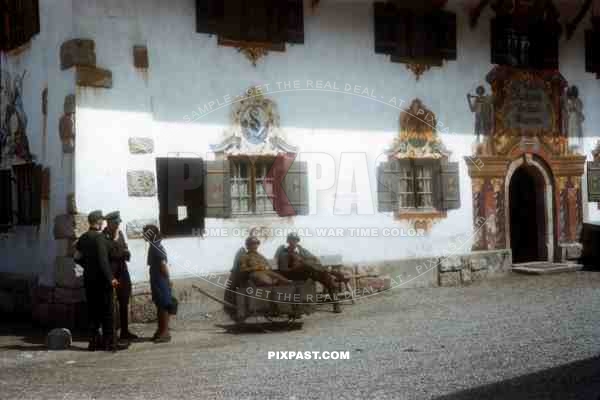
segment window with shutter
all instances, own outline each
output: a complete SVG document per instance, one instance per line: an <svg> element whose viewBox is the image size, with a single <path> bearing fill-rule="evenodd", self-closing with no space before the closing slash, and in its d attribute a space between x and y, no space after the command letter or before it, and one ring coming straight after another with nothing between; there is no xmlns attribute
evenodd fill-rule
<svg viewBox="0 0 600 400"><path fill-rule="evenodd" d="M521 68L546 69L558 69L558 54L560 31L560 27L557 23L545 21L531 21L525 23L514 20L512 16L499 16L491 20L491 62L494 64L511 66Z"/></svg>
<svg viewBox="0 0 600 400"><path fill-rule="evenodd" d="M10 170L0 170L0 232L5 231L13 225L13 204L12 175Z"/></svg>
<svg viewBox="0 0 600 400"><path fill-rule="evenodd" d="M13 166L13 169L16 183L17 201L17 224L30 226L35 225L40 225L41 221L42 191L43 173L40 165L30 163Z"/></svg>
<svg viewBox="0 0 600 400"><path fill-rule="evenodd" d="M374 10L375 53L390 54L392 62L411 64L420 64L432 66L442 66L444 60L456 60L456 17L453 13L437 10L416 10L412 8L400 8L391 3L375 2Z"/></svg>
<svg viewBox="0 0 600 400"><path fill-rule="evenodd" d="M304 8L302 0L197 0L196 11L197 33L219 34L218 44L222 45L240 47L246 46L261 47L275 51L285 51L285 42L304 44Z"/></svg>
<svg viewBox="0 0 600 400"><path fill-rule="evenodd" d="M165 236L176 236L191 235L201 232L204 228L205 209L204 182L204 164L201 158L159 158L157 162L157 180L159 207L159 217L161 229Z"/></svg>

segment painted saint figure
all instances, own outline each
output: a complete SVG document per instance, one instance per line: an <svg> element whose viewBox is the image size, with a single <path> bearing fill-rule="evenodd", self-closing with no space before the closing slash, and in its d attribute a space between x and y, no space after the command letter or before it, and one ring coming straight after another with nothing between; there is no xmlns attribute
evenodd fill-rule
<svg viewBox="0 0 600 400"><path fill-rule="evenodd" d="M484 86L478 86L475 95L467 94L467 99L471 112L475 113L475 132L477 140L477 144L481 144L481 137L483 137L484 145L493 132L493 97L490 95L486 95Z"/></svg>
<svg viewBox="0 0 600 400"><path fill-rule="evenodd" d="M567 120L566 131L568 135L570 146L572 150L581 150L583 147L583 129L582 125L585 118L583 111L583 104L579 96L577 86L572 86L567 90L566 97L566 112L565 116Z"/></svg>

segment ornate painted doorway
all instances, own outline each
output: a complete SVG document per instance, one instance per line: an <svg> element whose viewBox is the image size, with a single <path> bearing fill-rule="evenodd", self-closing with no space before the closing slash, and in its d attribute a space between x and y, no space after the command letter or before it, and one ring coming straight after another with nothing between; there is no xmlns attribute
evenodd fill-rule
<svg viewBox="0 0 600 400"><path fill-rule="evenodd" d="M552 247L552 240L548 235L548 224L546 210L552 206L547 204L546 185L544 178L538 169L532 166L520 166L514 173L510 179L508 192L509 196L509 218L510 244L514 263L518 263L538 261L545 261L549 259L549 251Z"/></svg>

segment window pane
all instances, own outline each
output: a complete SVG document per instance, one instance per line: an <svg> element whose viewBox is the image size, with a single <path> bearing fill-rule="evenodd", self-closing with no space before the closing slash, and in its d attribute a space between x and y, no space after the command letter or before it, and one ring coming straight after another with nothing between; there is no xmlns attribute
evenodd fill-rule
<svg viewBox="0 0 600 400"><path fill-rule="evenodd" d="M400 171L399 194L399 208L411 208L415 207L414 193L413 182L413 172L410 167L411 166L401 167Z"/></svg>
<svg viewBox="0 0 600 400"><path fill-rule="evenodd" d="M231 170L231 186L232 212L235 214L245 214L250 212L249 191L249 178L248 174L249 170L247 162L243 161L237 161L232 163L233 167Z"/></svg>
<svg viewBox="0 0 600 400"><path fill-rule="evenodd" d="M432 208L433 206L432 174L432 168L429 166L416 166L415 169L416 179L416 183L417 207L428 208Z"/></svg>

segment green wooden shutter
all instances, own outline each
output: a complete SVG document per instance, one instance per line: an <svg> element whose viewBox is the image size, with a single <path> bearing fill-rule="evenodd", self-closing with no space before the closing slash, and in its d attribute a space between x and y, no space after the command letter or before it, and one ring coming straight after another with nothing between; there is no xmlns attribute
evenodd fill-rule
<svg viewBox="0 0 600 400"><path fill-rule="evenodd" d="M600 161L594 161L592 162L587 162L587 175L588 197L588 202L600 202Z"/></svg>
<svg viewBox="0 0 600 400"><path fill-rule="evenodd" d="M281 187L277 194L277 212L279 216L308 215L309 211L308 196L308 169L307 162L299 161L295 159L295 155L284 155L287 159L274 167L279 169L278 173L282 176ZM289 169L285 170L289 165Z"/></svg>
<svg viewBox="0 0 600 400"><path fill-rule="evenodd" d="M10 170L0 170L0 230L5 229L13 224L13 208L12 185L12 175Z"/></svg>
<svg viewBox="0 0 600 400"><path fill-rule="evenodd" d="M205 191L206 217L211 218L227 218L231 217L231 201L230 162L227 160L219 160L217 161L207 161L205 165Z"/></svg>
<svg viewBox="0 0 600 400"><path fill-rule="evenodd" d="M398 187L400 179L400 162L397 160L393 160L382 163L377 166L377 206L378 212L393 212L398 210L399 203L398 194Z"/></svg>
<svg viewBox="0 0 600 400"><path fill-rule="evenodd" d="M460 178L459 171L459 166L458 162L451 162L441 161L441 173L440 177L441 183L441 194L442 198L441 205L442 210L451 210L460 208L460 186L459 182Z"/></svg>

